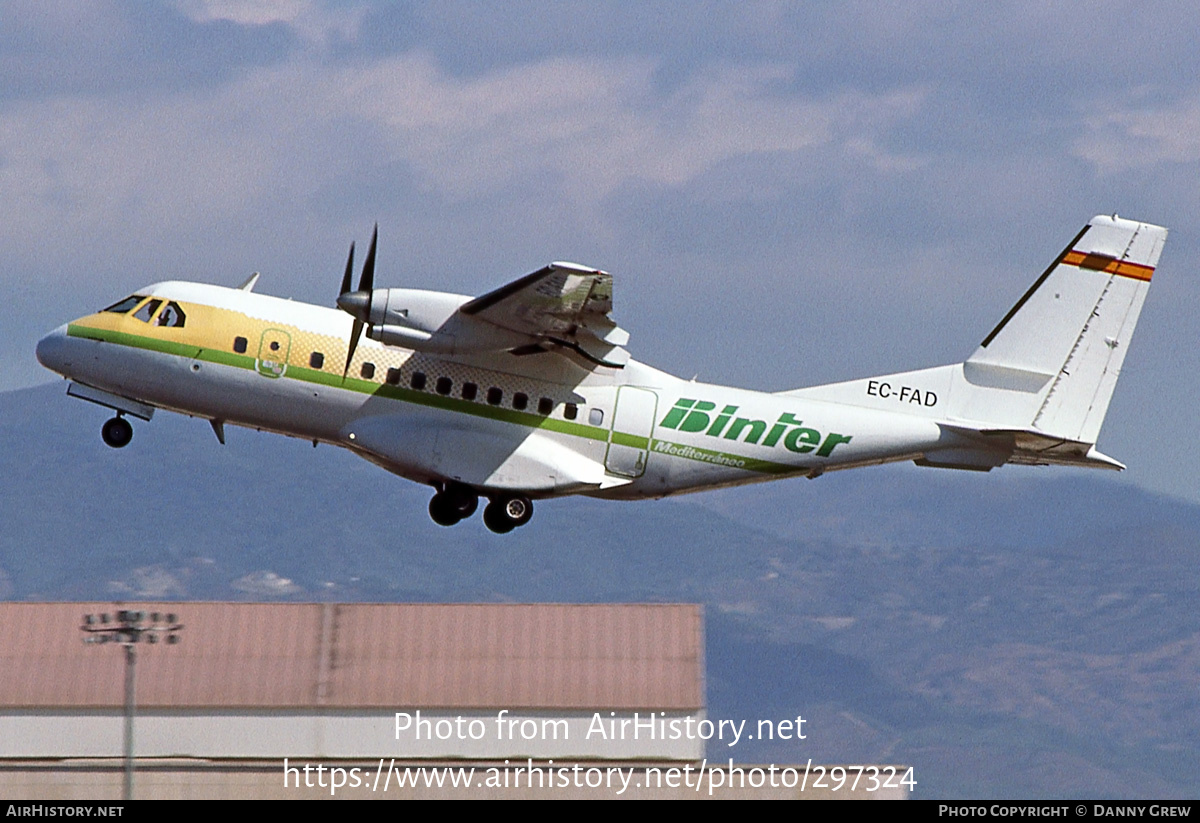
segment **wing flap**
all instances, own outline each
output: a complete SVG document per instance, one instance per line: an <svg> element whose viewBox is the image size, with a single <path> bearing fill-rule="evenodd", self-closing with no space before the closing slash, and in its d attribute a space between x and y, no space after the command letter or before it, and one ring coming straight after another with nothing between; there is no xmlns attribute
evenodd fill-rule
<svg viewBox="0 0 1200 823"><path fill-rule="evenodd" d="M505 330L554 344L577 353L595 364L618 368L628 362L630 356L623 349L629 338L629 334L616 325L609 315L612 310L612 277L609 273L568 262L554 262L543 268L464 304L459 310L462 315L486 322Z"/></svg>

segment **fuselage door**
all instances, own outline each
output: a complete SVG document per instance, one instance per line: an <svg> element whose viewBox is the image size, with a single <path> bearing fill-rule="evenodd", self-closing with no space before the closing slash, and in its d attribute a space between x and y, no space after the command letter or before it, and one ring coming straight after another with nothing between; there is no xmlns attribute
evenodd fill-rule
<svg viewBox="0 0 1200 823"><path fill-rule="evenodd" d="M612 417L608 448L605 459L605 467L611 473L629 477L641 477L645 472L657 409L657 396L653 391L631 386L621 386L618 390L616 405Z"/></svg>
<svg viewBox="0 0 1200 823"><path fill-rule="evenodd" d="M291 340L289 334L285 331L277 329L267 329L262 334L256 365L257 373L270 378L279 378L285 374L290 351Z"/></svg>

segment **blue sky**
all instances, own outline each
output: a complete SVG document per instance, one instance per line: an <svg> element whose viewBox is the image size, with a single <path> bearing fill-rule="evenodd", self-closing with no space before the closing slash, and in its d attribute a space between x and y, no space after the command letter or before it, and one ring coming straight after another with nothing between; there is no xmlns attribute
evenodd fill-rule
<svg viewBox="0 0 1200 823"><path fill-rule="evenodd" d="M1200 84L1195 49L1200 21L1191 4L1083 3L425 3L196 0L88 3L16 0L0 11L0 318L0 390L48 381L32 354L41 333L158 279L187 278L234 285L258 269L261 292L332 304L348 244L380 224L379 283L477 294L560 258L613 272L617 321L631 332L633 356L680 375L765 389L781 389L962 360L1091 215L1113 211L1172 229L1099 446L1131 466L1123 480L1200 501L1200 450L1192 430L1200 397L1196 279L1200 166Z"/></svg>

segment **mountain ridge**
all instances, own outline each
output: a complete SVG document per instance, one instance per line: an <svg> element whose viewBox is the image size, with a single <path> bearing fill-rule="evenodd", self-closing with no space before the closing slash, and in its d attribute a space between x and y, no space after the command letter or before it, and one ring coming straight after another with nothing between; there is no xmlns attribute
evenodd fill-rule
<svg viewBox="0 0 1200 823"><path fill-rule="evenodd" d="M915 766L919 796L1195 796L1199 745L1200 627L1195 619L1200 577L1194 562L1200 539L1200 506L1143 491L1106 476L1016 467L981 475L898 466L742 487L658 501L620 503L583 498L541 502L530 526L499 538L474 519L450 530L435 526L425 513L429 492L339 450L231 427L222 448L205 422L165 413L137 426L133 444L117 452L99 442L105 409L68 399L61 384L0 393L0 478L0 597L13 600L88 599L428 601L695 601L706 607L710 717L812 716L808 741L743 743L733 755L740 760L902 761Z"/></svg>

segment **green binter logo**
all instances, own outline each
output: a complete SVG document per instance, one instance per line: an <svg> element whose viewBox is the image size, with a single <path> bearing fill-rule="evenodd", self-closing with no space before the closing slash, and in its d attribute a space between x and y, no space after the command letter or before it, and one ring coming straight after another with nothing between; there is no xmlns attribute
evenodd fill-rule
<svg viewBox="0 0 1200 823"><path fill-rule="evenodd" d="M716 405L708 401L682 398L678 400L659 423L660 427L684 432L701 433L707 436L771 447L775 447L782 442L785 449L801 454L815 452L815 456L826 457L840 444L850 442L853 437L834 433L823 436L818 430L806 427L790 413L783 413L775 423L769 426L767 421L735 416L738 410L736 405L727 405L715 416Z"/></svg>

